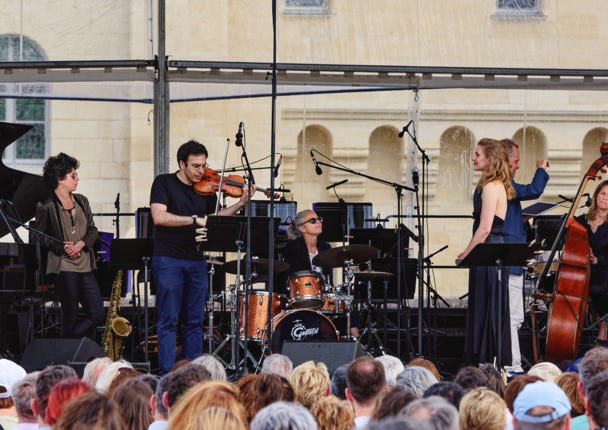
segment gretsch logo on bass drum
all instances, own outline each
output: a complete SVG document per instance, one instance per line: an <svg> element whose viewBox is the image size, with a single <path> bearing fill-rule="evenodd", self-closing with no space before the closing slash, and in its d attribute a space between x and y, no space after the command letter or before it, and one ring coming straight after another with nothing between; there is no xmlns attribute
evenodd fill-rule
<svg viewBox="0 0 608 430"><path fill-rule="evenodd" d="M316 335L319 332L320 328L319 326L308 328L303 324L301 320L294 320L294 325L291 330L291 337L293 340L300 341L305 339L310 336Z"/></svg>

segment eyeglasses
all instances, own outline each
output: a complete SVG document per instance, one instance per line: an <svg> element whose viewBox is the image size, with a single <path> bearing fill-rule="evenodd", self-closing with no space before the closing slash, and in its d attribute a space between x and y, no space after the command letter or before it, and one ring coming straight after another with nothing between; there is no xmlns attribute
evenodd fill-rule
<svg viewBox="0 0 608 430"><path fill-rule="evenodd" d="M307 220L300 223L299 225L303 225L307 223L314 224L318 223L316 222L323 223L323 218L321 217L314 217L312 218Z"/></svg>
<svg viewBox="0 0 608 430"><path fill-rule="evenodd" d="M67 176L69 176L73 179L77 179L78 177L78 173L76 172L72 172L72 173Z"/></svg>

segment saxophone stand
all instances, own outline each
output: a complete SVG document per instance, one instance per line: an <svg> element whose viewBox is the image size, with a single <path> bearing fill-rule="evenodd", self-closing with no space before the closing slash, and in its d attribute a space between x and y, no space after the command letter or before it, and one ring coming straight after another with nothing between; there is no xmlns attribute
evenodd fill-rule
<svg viewBox="0 0 608 430"><path fill-rule="evenodd" d="M148 290L149 282L148 277L149 269L149 263L153 253L153 243L152 239L114 239L111 244L110 253L110 263L112 268L116 270L144 270L144 328L143 332L144 342L144 363L138 363L150 370L148 333L149 329L148 318L149 305L148 300ZM140 303L137 283L134 281L132 297L133 308L137 310L137 332L140 338L142 337L141 328L141 324L139 316ZM131 352L131 361L133 361L135 351L133 337L131 343L132 347Z"/></svg>
<svg viewBox="0 0 608 430"><path fill-rule="evenodd" d="M504 292L502 286L503 281L502 274L503 268L510 266L524 266L525 262L533 257L535 251L526 243L481 243L476 246L463 260L457 261L456 267L487 267L496 266L497 272L497 280L499 288L489 291L488 310L491 320L493 339L491 339L491 344L495 342L496 349L495 367L500 370L504 364L502 354L502 334L504 328L503 323L502 307L503 293L508 301L508 280L506 280ZM510 332L508 323L506 329ZM476 312L483 312L479 308Z"/></svg>

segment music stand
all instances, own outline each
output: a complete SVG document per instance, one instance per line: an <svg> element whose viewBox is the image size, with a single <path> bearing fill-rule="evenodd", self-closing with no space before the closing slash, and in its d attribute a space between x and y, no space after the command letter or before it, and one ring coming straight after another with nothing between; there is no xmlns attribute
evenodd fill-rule
<svg viewBox="0 0 608 430"><path fill-rule="evenodd" d="M397 240L397 236L396 229L388 229L381 227L369 228L355 228L350 231L351 238L349 242L351 244L364 244L372 246L378 249L383 256L387 254L395 247ZM405 249L409 247L409 238L407 237L402 240Z"/></svg>
<svg viewBox="0 0 608 430"><path fill-rule="evenodd" d="M153 253L153 243L152 239L115 239L111 241L110 254L110 265L116 270L137 270L143 267L144 273L144 334L145 338L144 355L145 362L149 364L148 353L149 346L148 343L148 265ZM135 298L138 294L134 293L133 302L135 306ZM137 287L135 285L133 291L135 292ZM138 331L140 328L138 317Z"/></svg>
<svg viewBox="0 0 608 430"><path fill-rule="evenodd" d="M482 243L477 245L465 258L457 263L457 267L480 267L497 266L497 280L500 289L502 283L502 276L501 272L503 267L514 266L522 266L534 255L534 249L530 247L527 243ZM502 368L502 362L502 291L498 291L497 300L497 307L498 311L497 322L497 362L496 364L497 368Z"/></svg>

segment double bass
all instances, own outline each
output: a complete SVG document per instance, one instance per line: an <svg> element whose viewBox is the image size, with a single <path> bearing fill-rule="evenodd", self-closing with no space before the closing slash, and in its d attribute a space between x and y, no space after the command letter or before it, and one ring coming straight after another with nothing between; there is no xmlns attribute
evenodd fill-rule
<svg viewBox="0 0 608 430"><path fill-rule="evenodd" d="M599 172L608 162L608 143L602 143L600 150L601 156L590 167L582 180L573 203L558 233L547 261L552 261L559 244L562 238L564 244L560 261L556 276L554 291L548 314L545 359L555 362L576 358L585 321L588 301L590 268L589 242L586 228L573 218L579 205L582 194L588 182L597 178ZM546 264L539 279L545 278L550 267L550 264Z"/></svg>

